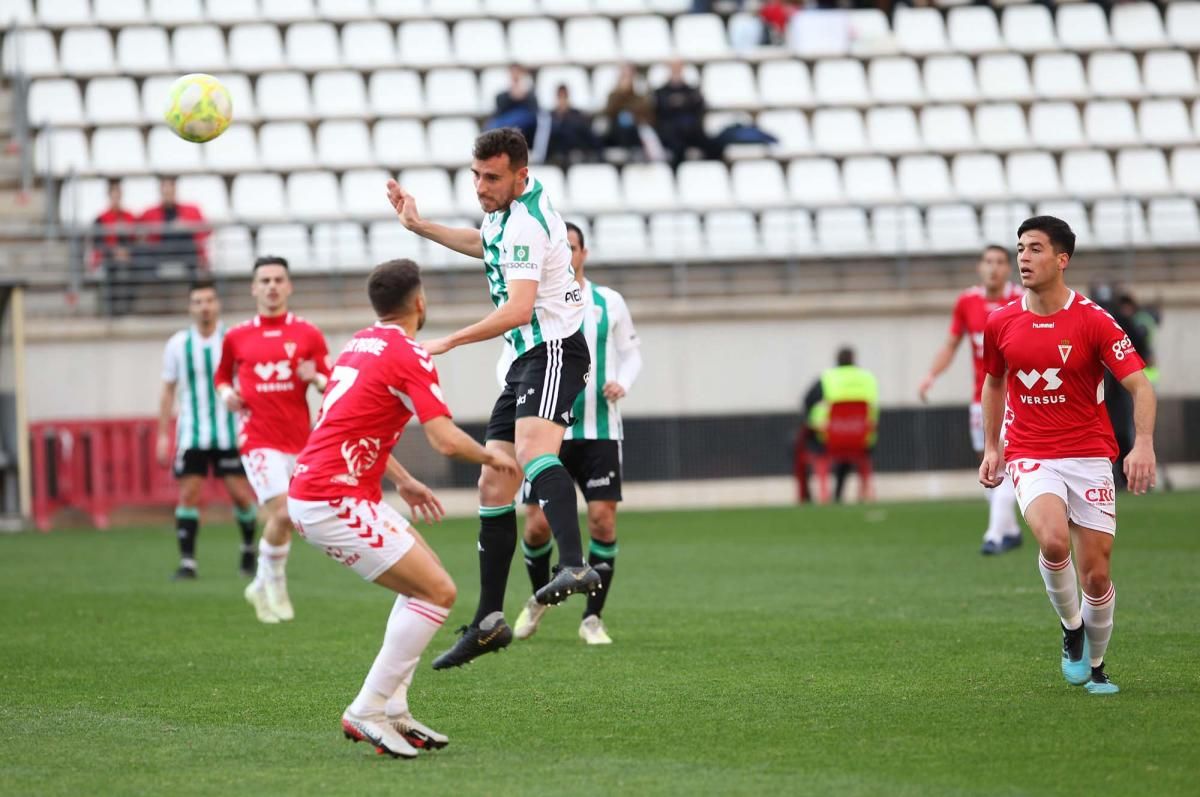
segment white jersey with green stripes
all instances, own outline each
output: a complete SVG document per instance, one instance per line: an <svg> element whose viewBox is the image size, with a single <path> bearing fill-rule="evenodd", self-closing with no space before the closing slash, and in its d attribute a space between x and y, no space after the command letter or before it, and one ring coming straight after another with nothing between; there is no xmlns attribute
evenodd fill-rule
<svg viewBox="0 0 1200 797"><path fill-rule="evenodd" d="M169 340L164 351L163 382L176 385L177 417L176 427L177 449L181 451L188 450L237 449L236 420L216 394L213 383L213 376L219 361L225 329L219 324L211 337L203 338L195 327L177 332Z"/></svg>
<svg viewBox="0 0 1200 797"><path fill-rule="evenodd" d="M511 280L532 280L539 283L532 316L528 322L503 334L518 356L547 341L567 338L580 328L584 305L570 260L571 255L563 220L553 207L540 182L530 176L524 193L513 201L507 209L485 215L481 228L485 268L491 300L497 309L509 300L508 286Z"/></svg>

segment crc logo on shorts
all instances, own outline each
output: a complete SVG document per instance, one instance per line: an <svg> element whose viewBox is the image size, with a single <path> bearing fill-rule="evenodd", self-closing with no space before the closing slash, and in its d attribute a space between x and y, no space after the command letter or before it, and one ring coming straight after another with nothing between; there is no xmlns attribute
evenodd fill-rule
<svg viewBox="0 0 1200 797"><path fill-rule="evenodd" d="M1089 488L1085 490L1084 497L1087 502L1094 505L1110 506L1115 504L1116 493L1114 484L1108 483L1102 486Z"/></svg>

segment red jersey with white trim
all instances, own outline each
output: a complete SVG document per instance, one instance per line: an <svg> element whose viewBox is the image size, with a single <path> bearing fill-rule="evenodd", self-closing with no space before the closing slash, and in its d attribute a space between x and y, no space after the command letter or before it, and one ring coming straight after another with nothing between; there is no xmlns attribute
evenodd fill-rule
<svg viewBox="0 0 1200 797"><path fill-rule="evenodd" d="M330 375L328 347L322 334L316 326L290 312L278 317L257 316L230 329L224 337L221 357L213 380L215 385L230 384L238 388L244 405L238 439L239 449L243 454L257 448L268 448L294 455L303 449L312 424L306 396L309 385L296 376L300 361L315 361L318 373Z"/></svg>
<svg viewBox="0 0 1200 797"><path fill-rule="evenodd" d="M1023 287L1007 282L999 299L989 299L984 288L978 285L961 293L957 300L953 311L950 332L953 336L966 336L970 343L975 377L973 397L972 401L978 403L981 398L985 372L983 359L984 333L987 318L991 313L1017 299L1023 295Z"/></svg>
<svg viewBox="0 0 1200 797"><path fill-rule="evenodd" d="M377 502L382 498L381 482L385 472L387 458L414 414L421 424L440 416L452 417L438 383L438 374L430 355L399 326L378 324L357 332L338 357L325 396L325 400L309 441L299 458L288 496L302 500L322 500L351 497Z"/></svg>
<svg viewBox="0 0 1200 797"><path fill-rule="evenodd" d="M1050 316L1039 316L1028 310L1026 297L989 315L985 332L984 357L987 373L998 378L1008 373L1004 431L1005 460L1105 457L1114 460L1119 452L1104 403L1104 369L1108 368L1119 381L1145 366L1125 332L1104 309L1072 290L1064 308Z"/></svg>

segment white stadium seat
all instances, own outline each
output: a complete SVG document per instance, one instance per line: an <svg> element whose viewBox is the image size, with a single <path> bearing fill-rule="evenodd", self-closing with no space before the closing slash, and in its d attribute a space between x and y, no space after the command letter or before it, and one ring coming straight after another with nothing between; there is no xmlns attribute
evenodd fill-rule
<svg viewBox="0 0 1200 797"><path fill-rule="evenodd" d="M392 170L404 167L428 164L430 158L424 125L417 120L403 119L388 119L376 122L372 135L374 160L382 166Z"/></svg>
<svg viewBox="0 0 1200 797"><path fill-rule="evenodd" d="M489 113L495 110L491 97L481 99L474 71L466 69L432 69L426 74L424 95L426 99L428 113L435 115L475 114L482 110Z"/></svg>
<svg viewBox="0 0 1200 797"><path fill-rule="evenodd" d="M758 209L786 206L790 204L784 172L778 163L772 160L749 160L734 163L731 170L732 191L735 205L739 207Z"/></svg>
<svg viewBox="0 0 1200 797"><path fill-rule="evenodd" d="M1037 147L1055 150L1084 146L1084 139L1082 125L1076 104L1065 102L1034 103L1030 110L1029 121L1032 142Z"/></svg>
<svg viewBox="0 0 1200 797"><path fill-rule="evenodd" d="M924 251L928 246L927 239L918 207L910 206L887 206L873 208L871 214L871 236L876 251L885 254L894 254Z"/></svg>
<svg viewBox="0 0 1200 797"><path fill-rule="evenodd" d="M38 10L37 21L42 25L53 28L83 25L89 24L92 20L90 6L88 0L42 0L37 3Z"/></svg>
<svg viewBox="0 0 1200 797"><path fill-rule="evenodd" d="M577 211L602 213L607 212L621 212L625 210L621 197L619 176L615 167L606 163L575 164L568 169L566 177L567 191L571 199L571 206Z"/></svg>
<svg viewBox="0 0 1200 797"><path fill-rule="evenodd" d="M706 213L704 217L704 237L706 254L710 256L734 258L753 257L759 253L758 229L753 214L745 210L725 210Z"/></svg>
<svg viewBox="0 0 1200 797"><path fill-rule="evenodd" d="M437 0L436 10L438 15L448 19L454 19L480 16L483 12L481 0Z"/></svg>
<svg viewBox="0 0 1200 797"><path fill-rule="evenodd" d="M61 69L66 75L83 76L113 74L116 70L112 37L107 30L96 28L71 28L63 32L60 44Z"/></svg>
<svg viewBox="0 0 1200 797"><path fill-rule="evenodd" d="M583 16L593 13L591 0L540 0L539 4L541 12L552 17L566 19L572 17Z"/></svg>
<svg viewBox="0 0 1200 797"><path fill-rule="evenodd" d="M921 82L921 76L915 60L908 57L897 56L871 59L868 69L868 78L870 93L875 103L882 104L921 104L925 98Z"/></svg>
<svg viewBox="0 0 1200 797"><path fill-rule="evenodd" d="M970 115L965 107L956 104L952 105L928 106L921 110L920 121L921 134L926 149L948 153L965 150L972 150L978 147Z"/></svg>
<svg viewBox="0 0 1200 797"><path fill-rule="evenodd" d="M1006 160L1006 175L1010 190L1018 196L1036 199L1061 196L1063 192L1056 163L1052 154L1044 152L1023 152L1010 154Z"/></svg>
<svg viewBox="0 0 1200 797"><path fill-rule="evenodd" d="M844 108L820 109L812 115L812 129L815 150L819 152L839 155L860 153L868 150L866 135L861 113L857 110Z"/></svg>
<svg viewBox="0 0 1200 797"><path fill-rule="evenodd" d="M1144 92L1141 83L1137 63L1133 54L1128 52L1102 52L1092 54L1088 60L1088 77L1091 91L1099 97L1120 97L1137 98L1142 96Z"/></svg>
<svg viewBox="0 0 1200 797"><path fill-rule="evenodd" d="M450 179L445 170L438 168L408 168L400 174L399 181L406 190L414 196L423 215L433 217L455 215L456 211L453 193ZM384 185L382 180L376 188L378 199L386 211L392 211L384 193Z"/></svg>
<svg viewBox="0 0 1200 797"><path fill-rule="evenodd" d="M1165 96L1194 97L1198 91L1196 66L1189 54L1182 51L1154 51L1146 54L1143 61L1143 78L1147 93L1154 96Z"/></svg>
<svg viewBox="0 0 1200 797"><path fill-rule="evenodd" d="M234 123L218 138L203 145L205 161L210 170L225 173L237 173L259 169L257 138L254 129L246 124Z"/></svg>
<svg viewBox="0 0 1200 797"><path fill-rule="evenodd" d="M757 126L778 138L778 143L772 146L772 152L779 157L789 157L813 153L813 147L809 131L807 118L801 111L781 110L779 111L764 111L757 116Z"/></svg>
<svg viewBox="0 0 1200 797"><path fill-rule="evenodd" d="M941 155L912 155L899 158L897 169L899 192L905 199L926 203L947 201L954 198L948 165Z"/></svg>
<svg viewBox="0 0 1200 797"><path fill-rule="evenodd" d="M278 26L264 23L234 25L228 33L229 61L232 68L241 71L252 72L284 67L283 45Z"/></svg>
<svg viewBox="0 0 1200 797"><path fill-rule="evenodd" d="M407 230L394 219L386 221L376 221L369 224L367 231L367 239L368 253L371 263L378 263L397 258L410 258L419 263L424 262L424 257L428 250L422 238Z"/></svg>
<svg viewBox="0 0 1200 797"><path fill-rule="evenodd" d="M1117 47L1134 50L1146 50L1167 45L1167 40L1163 27L1163 22L1157 4L1149 2L1115 3L1111 9L1112 21L1112 35Z"/></svg>
<svg viewBox="0 0 1200 797"><path fill-rule="evenodd" d="M395 227L403 229L395 217L395 212L386 196L386 183L390 176L388 172L381 169L347 170L341 177L341 206L347 217L355 219L390 219L389 223ZM424 216L429 214L422 196L416 195L418 206ZM414 188L404 182L400 183L407 189Z"/></svg>
<svg viewBox="0 0 1200 797"><path fill-rule="evenodd" d="M290 67L309 71L336 67L341 64L337 31L332 24L324 22L301 22L289 26L286 31L285 40L286 61Z"/></svg>
<svg viewBox="0 0 1200 797"><path fill-rule="evenodd" d="M37 127L48 123L56 125L70 125L81 124L84 120L84 111L78 83L74 80L62 79L44 79L34 81L29 89L28 106L29 121Z"/></svg>
<svg viewBox="0 0 1200 797"><path fill-rule="evenodd" d="M316 17L324 19L328 19L341 22L345 21L370 19L373 15L370 0L317 0Z"/></svg>
<svg viewBox="0 0 1200 797"><path fill-rule="evenodd" d="M1087 103L1084 109L1084 124L1086 136L1090 144L1106 147L1115 147L1136 145L1140 143L1140 136L1137 129L1133 109L1128 102L1117 100L1102 100Z"/></svg>
<svg viewBox="0 0 1200 797"><path fill-rule="evenodd" d="M204 12L201 6L201 0L149 0L148 7L150 19L159 25L170 26L201 22L204 18Z"/></svg>
<svg viewBox="0 0 1200 797"><path fill-rule="evenodd" d="M367 249L365 233L362 225L356 222L327 222L314 225L311 237L314 263L317 268L324 270L346 270L364 268L371 262Z"/></svg>
<svg viewBox="0 0 1200 797"><path fill-rule="evenodd" d="M454 46L455 60L460 64L476 68L506 64L510 59L503 27L500 22L494 19L459 20L455 25L452 34Z"/></svg>
<svg viewBox="0 0 1200 797"><path fill-rule="evenodd" d="M981 212L981 225L985 241L1009 247L1014 246L1017 238L1016 231L1021 223L1032 215L1032 208L1025 202L1010 201L1006 202L996 202L985 204Z"/></svg>
<svg viewBox="0 0 1200 797"><path fill-rule="evenodd" d="M813 233L811 213L804 210L770 210L763 213L760 220L760 241L765 255L769 257L785 257L815 253L816 249Z"/></svg>
<svg viewBox="0 0 1200 797"><path fill-rule="evenodd" d="M820 59L847 55L850 49L852 36L851 14L844 12L832 10L816 14L794 14L789 22L786 34L786 42L788 47L799 56L809 59ZM882 25L890 38L890 27L885 16Z"/></svg>
<svg viewBox="0 0 1200 797"><path fill-rule="evenodd" d="M7 73L19 71L30 77L38 77L58 74L59 66L56 47L51 33L43 29L24 29L10 32L4 39L2 69Z"/></svg>
<svg viewBox="0 0 1200 797"><path fill-rule="evenodd" d="M0 7L0 26L7 28L10 24L23 25L32 25L35 21L35 16L33 10L32 0L9 0Z"/></svg>
<svg viewBox="0 0 1200 797"><path fill-rule="evenodd" d="M1171 156L1171 174L1173 187L1179 193L1191 196L1200 196L1200 147L1176 147Z"/></svg>
<svg viewBox="0 0 1200 797"><path fill-rule="evenodd" d="M518 19L508 25L508 42L509 52L513 58L519 59L520 63L532 66L539 66L560 63L564 60L563 50L560 40L560 31L558 25L550 19L539 18L535 19Z"/></svg>
<svg viewBox="0 0 1200 797"><path fill-rule="evenodd" d="M1071 53L1048 53L1035 56L1032 71L1035 91L1039 97L1054 99L1086 99L1089 95L1089 90L1084 77L1083 65L1078 55Z"/></svg>
<svg viewBox="0 0 1200 797"><path fill-rule="evenodd" d="M1167 37L1172 45L1192 49L1200 49L1200 2L1176 0L1166 4L1166 27Z"/></svg>
<svg viewBox="0 0 1200 797"><path fill-rule="evenodd" d="M552 66L539 69L537 76L537 91L539 106L545 109L552 108L556 101L556 93L559 85L567 85L570 105L588 112L595 112L601 110L607 98L593 98L591 84L586 70L577 66Z"/></svg>
<svg viewBox="0 0 1200 797"><path fill-rule="evenodd" d="M316 73L312 80L312 88L313 109L316 117L322 119L343 117L361 118L367 114L367 104L366 89L361 74L356 71L324 71Z"/></svg>
<svg viewBox="0 0 1200 797"><path fill-rule="evenodd" d="M254 259L254 254L249 227L239 225L218 227L214 232L212 247L214 270L218 273L244 276Z"/></svg>
<svg viewBox="0 0 1200 797"><path fill-rule="evenodd" d="M457 208L460 213L470 216L477 217L482 213L473 183L473 176L468 166L456 170L453 186ZM563 213L568 211L567 195L565 189L556 194L552 194L551 197L556 209ZM543 166L537 169L539 176L546 167ZM560 171L559 178L565 185L565 180Z"/></svg>
<svg viewBox="0 0 1200 797"><path fill-rule="evenodd" d="M976 55L988 52L998 52L1007 48L1001 39L996 14L992 9L982 5L968 5L951 8L948 13L947 30L952 51Z"/></svg>
<svg viewBox="0 0 1200 797"><path fill-rule="evenodd" d="M981 145L986 148L1001 151L1026 148L1030 145L1029 135L1026 126L1025 115L1018 105L1011 103L1002 103L993 105L979 105L975 111L975 126L976 134Z"/></svg>
<svg viewBox="0 0 1200 797"><path fill-rule="evenodd" d="M954 157L952 168L953 182L956 194L967 200L978 202L1000 199L1010 194L1001 160L996 154L989 152L964 154Z"/></svg>
<svg viewBox="0 0 1200 797"><path fill-rule="evenodd" d="M479 126L473 118L453 117L441 117L430 121L427 128L427 137L429 144L430 160L434 165L448 166L457 166L469 160L475 138L480 134Z"/></svg>
<svg viewBox="0 0 1200 797"><path fill-rule="evenodd" d="M1125 199L1105 199L1097 201L1093 207L1092 218L1092 230L1099 246L1112 246L1145 245L1150 239L1142 206L1137 200Z"/></svg>
<svg viewBox="0 0 1200 797"><path fill-rule="evenodd" d="M829 158L805 158L791 161L788 168L788 182L790 195L797 204L808 207L839 204L845 201L841 178L836 162Z"/></svg>
<svg viewBox="0 0 1200 797"><path fill-rule="evenodd" d="M647 238L645 218L640 214L622 213L600 215L595 218L592 234L587 241L588 247L597 261L619 263L634 260L645 260L651 245Z"/></svg>
<svg viewBox="0 0 1200 797"><path fill-rule="evenodd" d="M184 173L204 171L203 152L201 147L180 138L164 125L155 125L148 131L147 154L149 170L158 173Z"/></svg>
<svg viewBox="0 0 1200 797"><path fill-rule="evenodd" d="M914 55L926 55L944 52L948 50L942 13L936 8L914 8L907 6L899 6L894 10L893 25L897 45L902 52Z"/></svg>
<svg viewBox="0 0 1200 797"><path fill-rule="evenodd" d="M420 78L417 72L410 70L380 70L373 73L368 82L368 93L370 113L381 117L422 115L425 111L424 97Z"/></svg>
<svg viewBox="0 0 1200 797"><path fill-rule="evenodd" d="M220 224L231 219L228 196L224 179L218 176L207 175L181 175L177 182L177 195L181 201L197 205L201 208L206 220ZM153 131L151 131L153 144Z"/></svg>
<svg viewBox="0 0 1200 797"><path fill-rule="evenodd" d="M1138 197L1146 197L1171 193L1171 187L1165 155L1160 149L1125 149L1118 152L1116 163L1118 185L1122 194Z"/></svg>
<svg viewBox="0 0 1200 797"><path fill-rule="evenodd" d="M263 166L269 169L287 171L308 166L315 162L315 156L310 129L306 122L267 122L258 131L261 161Z"/></svg>
<svg viewBox="0 0 1200 797"><path fill-rule="evenodd" d="M676 194L674 173L666 163L633 163L625 166L621 171L622 193L626 205L629 209L640 212L664 211L678 209L678 203ZM735 188L737 179L739 163L734 165ZM552 193L553 200L558 198Z"/></svg>
<svg viewBox="0 0 1200 797"><path fill-rule="evenodd" d="M1054 216L1063 220L1071 227L1077 238L1077 248L1089 248L1094 246L1094 236L1091 229L1090 220L1083 203L1073 199L1059 199L1039 202L1034 211L1035 215L1047 215Z"/></svg>
<svg viewBox="0 0 1200 797"><path fill-rule="evenodd" d="M754 73L750 65L742 62L718 62L708 64L703 68L701 86L708 107L715 109L755 109L760 105Z"/></svg>
<svg viewBox="0 0 1200 797"><path fill-rule="evenodd" d="M259 115L265 119L304 119L312 117L312 108L309 93L309 80L302 72L274 72L261 75L257 81L257 98Z"/></svg>
<svg viewBox="0 0 1200 797"><path fill-rule="evenodd" d="M969 59L960 55L945 55L926 58L924 64L924 87L929 99L936 102L974 103L979 99L979 89L976 81L974 67Z"/></svg>
<svg viewBox="0 0 1200 797"><path fill-rule="evenodd" d="M1099 4L1089 3L1060 4L1056 12L1058 37L1065 49L1082 52L1109 48L1112 44L1104 11Z"/></svg>
<svg viewBox="0 0 1200 797"><path fill-rule="evenodd" d="M346 66L358 69L371 69L394 66L397 62L396 42L391 29L387 24L373 20L369 21L350 22L341 29L341 50Z"/></svg>
<svg viewBox="0 0 1200 797"><path fill-rule="evenodd" d="M817 101L824 105L854 105L863 106L871 104L867 86L865 72L861 63L853 59L826 59L817 62L814 71L814 79Z"/></svg>
<svg viewBox="0 0 1200 797"><path fill-rule="evenodd" d="M58 128L40 133L35 140L34 151L35 168L48 171L58 177L70 172L85 173L90 171L90 163L87 140L82 130Z"/></svg>
<svg viewBox="0 0 1200 797"><path fill-rule="evenodd" d="M876 107L868 110L866 120L870 150L886 154L900 154L919 151L923 149L921 137L918 130L916 116L910 107Z"/></svg>
<svg viewBox="0 0 1200 797"><path fill-rule="evenodd" d="M674 17L673 26L675 47L677 56L688 61L699 62L725 59L732 56L724 25L718 15L691 13Z"/></svg>
<svg viewBox="0 0 1200 797"><path fill-rule="evenodd" d="M540 11L537 0L483 0L483 10L486 15L502 18L511 18L521 16L537 16Z"/></svg>
<svg viewBox="0 0 1200 797"><path fill-rule="evenodd" d="M392 20L401 20L422 18L428 16L427 0L373 0L373 10L375 15L383 19Z"/></svg>
<svg viewBox="0 0 1200 797"><path fill-rule="evenodd" d="M877 204L893 202L898 199L896 180L891 162L887 158L875 156L847 158L842 165L842 176L846 200L856 204Z"/></svg>
<svg viewBox="0 0 1200 797"><path fill-rule="evenodd" d="M1176 99L1160 99L1158 100L1144 100L1139 104L1138 117L1142 140L1152 145L1165 146L1194 143L1197 137L1192 130L1187 109L1182 100Z"/></svg>
<svg viewBox="0 0 1200 797"><path fill-rule="evenodd" d="M1032 99L1033 91L1026 62L1020 55L1006 53L1002 54L983 55L978 61L977 72L981 95L986 99L1019 101Z"/></svg>
<svg viewBox="0 0 1200 797"><path fill-rule="evenodd" d="M759 96L766 107L811 107L814 103L814 99L809 70L805 63L794 60L767 61L760 65L758 71Z"/></svg>
<svg viewBox="0 0 1200 797"><path fill-rule="evenodd" d="M680 203L685 208L700 210L705 210L729 207L732 203L732 192L728 171L724 163L719 161L687 161L679 166L676 176ZM578 196L573 189L572 196Z"/></svg>
<svg viewBox="0 0 1200 797"><path fill-rule="evenodd" d="M539 164L530 173L542 184L543 190L551 201L555 209L562 213L570 210L569 197L566 190L566 178L561 168L555 165ZM471 214L481 214L477 199L472 189ZM460 170L470 174L469 167Z"/></svg>
<svg viewBox="0 0 1200 797"><path fill-rule="evenodd" d="M451 41L449 31L445 23L437 20L406 21L399 26L398 37L398 56L400 63L418 68L427 68L453 65Z"/></svg>
<svg viewBox="0 0 1200 797"><path fill-rule="evenodd" d="M822 208L816 212L816 237L819 249L824 253L841 254L865 252L871 250L866 213L862 208Z"/></svg>
<svg viewBox="0 0 1200 797"><path fill-rule="evenodd" d="M1106 151L1098 150L1078 150L1064 154L1061 163L1063 186L1067 194L1087 200L1102 197L1113 196L1118 192L1111 159Z"/></svg>
<svg viewBox="0 0 1200 797"><path fill-rule="evenodd" d="M312 0L259 0L261 17L274 22L292 22L310 20L315 18L316 14Z"/></svg>
<svg viewBox="0 0 1200 797"><path fill-rule="evenodd" d="M302 220L319 220L336 219L342 215L339 187L337 179L333 173L326 171L298 171L290 174L287 179L287 200L290 217Z"/></svg>
<svg viewBox="0 0 1200 797"><path fill-rule="evenodd" d="M1033 3L1008 5L1003 9L1001 22L1006 48L1022 53L1031 53L1053 51L1059 48L1050 13L1045 6Z"/></svg>
<svg viewBox="0 0 1200 797"><path fill-rule="evenodd" d="M620 59L615 28L611 20L594 17L568 18L563 26L563 47L565 52L570 53L571 62L586 65L618 62Z"/></svg>
<svg viewBox="0 0 1200 797"><path fill-rule="evenodd" d="M168 72L172 70L169 45L165 30L161 28L132 26L123 28L117 33L116 48L117 66L119 71L124 74L141 75Z"/></svg>
<svg viewBox="0 0 1200 797"><path fill-rule="evenodd" d="M700 219L696 213L688 212L659 212L652 215L650 221L650 239L656 259L673 260L680 258L692 258L703 254L703 243Z"/></svg>
<svg viewBox="0 0 1200 797"><path fill-rule="evenodd" d="M148 14L144 0L93 0L92 7L95 22L99 25L106 27L117 28L145 23L148 18ZM4 23L4 12L0 10L0 24Z"/></svg>
<svg viewBox="0 0 1200 797"><path fill-rule="evenodd" d="M148 171L144 139L140 129L129 127L103 127L96 130L91 137L92 165L94 170L100 173L114 176L141 173Z"/></svg>
<svg viewBox="0 0 1200 797"><path fill-rule="evenodd" d="M225 38L220 29L214 25L192 25L176 28L171 37L172 59L175 69L181 72L214 72L228 67L228 56L226 48Z"/></svg>
<svg viewBox="0 0 1200 797"><path fill-rule="evenodd" d="M216 24L227 25L256 21L259 17L258 4L244 0L205 0L205 4L208 20Z"/></svg>
<svg viewBox="0 0 1200 797"><path fill-rule="evenodd" d="M250 82L245 74L219 73L214 76L224 85L230 96L235 117L240 121L251 121L259 118L258 108ZM143 95L144 103L148 100L147 89L151 82L158 80L158 78L149 78L143 87ZM160 108L157 118L161 118L161 106L163 101L159 99L157 104Z"/></svg>
<svg viewBox="0 0 1200 797"><path fill-rule="evenodd" d="M338 170L374 166L370 135L366 124L358 119L336 119L320 123L316 131L316 162L322 167Z"/></svg>
<svg viewBox="0 0 1200 797"><path fill-rule="evenodd" d="M656 15L623 16L617 23L617 35L623 61L645 64L668 60L674 55L671 39L671 31L666 19Z"/></svg>
<svg viewBox="0 0 1200 797"><path fill-rule="evenodd" d="M304 224L286 223L282 224L264 224L257 230L255 253L257 257L270 256L279 256L286 259L291 271L303 273L311 268L312 260L307 228Z"/></svg>
<svg viewBox="0 0 1200 797"><path fill-rule="evenodd" d="M926 223L928 242L931 249L938 252L965 252L978 250L982 242L978 216L973 206L962 204L933 205L926 211Z"/></svg>
<svg viewBox="0 0 1200 797"><path fill-rule="evenodd" d="M1150 236L1155 243L1170 245L1193 245L1200 241L1200 219L1194 199L1190 198L1160 198L1151 200L1147 207L1147 217Z"/></svg>

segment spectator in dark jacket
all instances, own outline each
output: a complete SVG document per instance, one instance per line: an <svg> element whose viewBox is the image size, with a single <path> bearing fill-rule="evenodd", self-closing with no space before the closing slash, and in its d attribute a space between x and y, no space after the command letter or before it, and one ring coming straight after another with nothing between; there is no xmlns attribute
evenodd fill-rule
<svg viewBox="0 0 1200 797"><path fill-rule="evenodd" d="M722 156L718 147L705 131L703 123L706 111L706 104L700 89L685 82L683 61L676 60L670 64L670 76L667 82L655 91L655 106L656 128L662 143L671 153L673 165L677 166L684 158L688 149L693 147L699 149L707 159L718 159Z"/></svg>
<svg viewBox="0 0 1200 797"><path fill-rule="evenodd" d="M556 105L550 116L550 131L546 158L547 162L563 164L569 163L574 157L593 161L598 155L600 145L592 129L592 120L589 115L571 106L568 86L559 84L556 91Z"/></svg>
<svg viewBox="0 0 1200 797"><path fill-rule="evenodd" d="M122 206L122 190L120 181L115 179L108 182L109 206L93 221L92 255L90 264L92 269L102 269L106 287L104 304L111 315L124 315L129 311L132 298L132 283L135 279L133 251L136 233L134 227L137 220L134 214Z"/></svg>
<svg viewBox="0 0 1200 797"><path fill-rule="evenodd" d="M636 85L637 72L633 64L624 64L621 68L616 86L608 96L604 111L608 126L605 142L608 146L637 150L641 150L642 144L639 128L644 125L652 125L654 121L654 110L650 99L643 93L639 91Z"/></svg>
<svg viewBox="0 0 1200 797"><path fill-rule="evenodd" d="M504 127L515 127L521 130L527 142L531 145L534 141L538 120L538 103L531 76L523 67L514 64L510 68L510 87L497 95L495 115L485 126L489 129Z"/></svg>
<svg viewBox="0 0 1200 797"><path fill-rule="evenodd" d="M198 206L176 202L176 185L174 177L161 177L160 182L160 204L144 211L139 219L139 223L144 233L144 243L141 256L145 267L152 277L160 266L170 264L182 264L186 279L192 281L196 279L198 271L208 267L206 247L210 231Z"/></svg>

